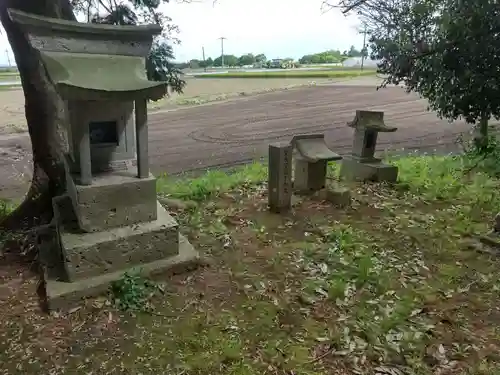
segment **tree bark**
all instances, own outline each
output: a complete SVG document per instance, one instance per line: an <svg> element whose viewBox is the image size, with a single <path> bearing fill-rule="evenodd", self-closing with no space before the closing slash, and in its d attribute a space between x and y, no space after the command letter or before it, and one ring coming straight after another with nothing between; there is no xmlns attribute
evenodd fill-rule
<svg viewBox="0 0 500 375"><path fill-rule="evenodd" d="M17 25L12 22L8 15L8 9L15 9L30 13L49 17L76 20L69 0L0 0L0 18L13 51L16 63L19 70L25 101L25 114L32 145L33 161L34 168L31 186L22 204L11 214L0 223L0 228L6 230L14 230L25 229L44 224L50 221L53 215L52 208L52 198L65 190L65 174L62 161L62 154L66 146L64 124L66 120L64 103L57 94L48 77L37 51L32 49L26 36Z"/></svg>
<svg viewBox="0 0 500 375"><path fill-rule="evenodd" d="M483 116L480 120L479 124L476 125L474 140L474 143L477 150L484 150L485 147L488 146L489 141L488 136L489 138L488 129L489 131L489 126L488 122L489 120L487 116Z"/></svg>

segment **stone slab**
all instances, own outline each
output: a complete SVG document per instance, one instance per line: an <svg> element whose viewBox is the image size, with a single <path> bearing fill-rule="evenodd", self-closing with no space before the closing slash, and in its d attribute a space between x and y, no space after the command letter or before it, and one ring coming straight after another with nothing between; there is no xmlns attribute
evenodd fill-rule
<svg viewBox="0 0 500 375"><path fill-rule="evenodd" d="M156 187L156 179L151 174L149 178L138 179L136 169L93 176L92 184L85 186L76 184L72 178L68 179L68 193L72 199L80 228L87 232L94 232L129 225L156 220L157 216Z"/></svg>
<svg viewBox="0 0 500 375"><path fill-rule="evenodd" d="M89 233L77 233L60 231L60 243L63 256L65 260L69 282L96 276L141 264L160 260L166 257L176 255L179 247L178 240L178 224L161 205L157 202L158 217L154 221L110 229L105 231Z"/></svg>
<svg viewBox="0 0 500 375"><path fill-rule="evenodd" d="M351 193L349 189L340 187L333 188L327 188L323 189L318 192L317 197L322 200L326 201L338 207L345 207L350 205L351 201Z"/></svg>
<svg viewBox="0 0 500 375"><path fill-rule="evenodd" d="M292 153L293 149L290 144L269 144L268 189L268 201L270 212L280 213L289 210L291 206L292 188Z"/></svg>
<svg viewBox="0 0 500 375"><path fill-rule="evenodd" d="M342 162L340 173L340 178L349 181L360 181L383 182L396 182L398 175L398 169L396 166L385 164L381 162L368 163L359 161L357 158L351 157L345 157Z"/></svg>
<svg viewBox="0 0 500 375"><path fill-rule="evenodd" d="M179 235L179 252L177 255L165 258L160 260L114 272L71 283L47 280L45 284L46 306L49 310L63 309L68 309L82 302L83 298L94 297L107 292L112 282L116 281L122 278L125 273L135 272L145 277L153 277L165 274L175 274L184 272L196 268L200 263L200 255L183 235Z"/></svg>

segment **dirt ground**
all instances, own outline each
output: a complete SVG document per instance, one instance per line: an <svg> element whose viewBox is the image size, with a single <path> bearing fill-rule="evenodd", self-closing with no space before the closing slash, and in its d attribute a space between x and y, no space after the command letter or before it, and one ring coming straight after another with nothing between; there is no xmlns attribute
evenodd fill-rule
<svg viewBox="0 0 500 375"><path fill-rule="evenodd" d="M215 167L224 167L247 162L265 156L268 144L277 141L287 141L295 134L320 132L326 134L328 144L339 154L349 153L352 141L352 130L346 126L346 122L352 120L356 109L380 110L385 112L387 124L399 127L397 132L379 137L378 150L416 150L429 152L453 150L456 137L468 127L463 123L450 123L438 119L435 114L426 111L426 102L415 95L406 94L403 89L394 87L376 91L376 78L369 78L353 81L318 85L237 98L215 104L159 110L149 116L150 141L149 150L152 172L173 174ZM30 170L30 142L27 134L0 135L0 197L9 199L21 197L28 185ZM0 92L5 123L17 124L22 118L21 91ZM233 89L237 87L235 79L217 83L206 79L203 88L198 88L198 95L217 91L224 92L232 85ZM245 80L246 87L237 90L259 90L259 83L254 80ZM195 94L195 87L187 85L186 96ZM279 85L281 80L266 80L267 85Z"/></svg>
<svg viewBox="0 0 500 375"><path fill-rule="evenodd" d="M174 109L187 104L197 104L218 101L281 89L295 87L312 84L320 84L335 81L332 79L321 79L317 80L297 78L271 79L204 79L186 78L187 84L182 95L172 93L169 99L162 100L156 103L152 103L151 108L157 110L170 109ZM10 89L8 90L0 90L0 109L2 112L2 120L0 126L0 136L11 133L20 133L26 131L26 127L24 113L24 99L22 89Z"/></svg>
<svg viewBox="0 0 500 375"><path fill-rule="evenodd" d="M498 181L482 174L455 173L460 164L450 158L426 158L397 159L400 181L395 186L368 184L341 184L352 192L352 203L343 209L313 197L295 196L291 211L278 215L269 213L267 192L265 167L256 163L231 175L216 172L193 180L161 180L159 192L173 197L167 201L160 197L191 242L209 262L194 272L160 276L153 282L129 274L112 287L109 294L83 301L67 311L54 311L49 315L41 312L35 292L38 278L5 256L0 263L0 374L12 375L57 374L138 375L352 375L356 374L401 375L497 375L500 366L498 250L469 244L480 233L486 233L499 206ZM333 164L329 170L329 188L339 188Z"/></svg>

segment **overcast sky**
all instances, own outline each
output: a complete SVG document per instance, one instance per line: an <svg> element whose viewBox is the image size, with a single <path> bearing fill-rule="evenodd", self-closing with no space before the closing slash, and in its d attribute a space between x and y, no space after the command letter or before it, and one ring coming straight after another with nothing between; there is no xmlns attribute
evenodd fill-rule
<svg viewBox="0 0 500 375"><path fill-rule="evenodd" d="M225 42L225 54L265 53L268 58L289 57L298 58L305 54L334 49L346 50L353 44L360 50L362 43L362 36L357 33L356 28L358 21L354 17L346 18L337 10L331 10L322 14L321 7L322 0L218 0L214 6L212 0L199 0L190 4L179 3L174 0L169 4L164 5L164 10L180 28L181 45L175 46L176 61L186 61L193 58L202 58L202 45L208 58L220 56L220 36L228 38ZM2 29L0 52L0 64L7 64L7 50L11 51Z"/></svg>

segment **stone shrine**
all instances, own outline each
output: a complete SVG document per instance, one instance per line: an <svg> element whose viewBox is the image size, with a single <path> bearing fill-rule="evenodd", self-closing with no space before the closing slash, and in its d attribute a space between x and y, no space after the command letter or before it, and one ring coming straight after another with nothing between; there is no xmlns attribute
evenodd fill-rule
<svg viewBox="0 0 500 375"><path fill-rule="evenodd" d="M299 193L306 194L313 193L326 187L327 164L331 161L340 161L342 157L329 149L325 141L324 134L309 134L307 135L300 135L294 136L291 142L292 146L296 151L295 160L294 183L294 190Z"/></svg>
<svg viewBox="0 0 500 375"><path fill-rule="evenodd" d="M40 259L45 276L46 294L50 309L63 307L83 297L106 291L111 282L120 278L127 271L137 271L146 274L159 273L178 265L195 265L199 255L179 232L178 224L158 202L156 196L156 180L149 172L148 153L147 101L160 99L167 94L167 83L148 81L145 71L145 59L151 47L154 36L162 32L158 25L136 26L117 26L80 23L37 16L10 9L9 16L27 35L32 47L38 51L51 82L66 104L69 120L68 129L69 149L65 158L67 194L53 199L54 217L54 229L51 238L42 242L40 249Z"/></svg>
<svg viewBox="0 0 500 375"><path fill-rule="evenodd" d="M379 132L394 132L398 129L394 127L389 127L385 125L383 112L373 111L357 110L354 120L346 125L355 129L353 146L351 155L343 158L340 173L340 177L347 180L355 181L396 182L398 174L398 168L395 166L384 164L381 159L375 158L376 143Z"/></svg>
<svg viewBox="0 0 500 375"><path fill-rule="evenodd" d="M291 209L293 192L303 195L312 196L341 207L349 205L351 201L351 195L348 189L337 186L326 186L328 162L342 160L341 156L329 149L325 141L324 134L295 135L289 143L278 143L269 145L268 182L268 188L269 210L274 213L283 213ZM292 154L295 150L295 172L292 180Z"/></svg>

